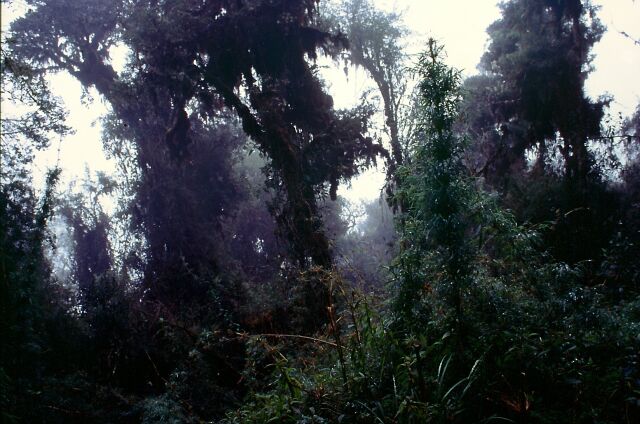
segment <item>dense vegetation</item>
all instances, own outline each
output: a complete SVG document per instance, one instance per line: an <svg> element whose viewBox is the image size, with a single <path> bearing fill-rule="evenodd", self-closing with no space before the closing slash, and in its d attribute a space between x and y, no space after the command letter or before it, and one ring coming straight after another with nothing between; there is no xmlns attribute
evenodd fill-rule
<svg viewBox="0 0 640 424"><path fill-rule="evenodd" d="M28 10L3 34L2 79L3 110L0 183L0 414L3 423L423 423L517 422L522 423L631 423L640 421L640 109L618 124L606 117L611 98L590 99L584 91L594 47L606 30L589 0L509 0L501 4L501 16L488 30L490 40L476 76L465 79L445 63L444 47L429 39L417 59L404 52L408 33L399 15L378 11L369 0L210 0L24 0ZM50 170L43 187L35 187L31 172L34 153L72 131L59 100L49 90L48 75L65 72L102 97L111 111L102 121L104 150L118 165L117 175L96 174L63 188L59 169ZM373 85L353 109L336 110L317 63L321 54L338 66L363 68ZM388 179L380 202L359 207L337 195L338 187L377 163L383 164ZM127 47L124 70L112 67L113 47Z"/></svg>

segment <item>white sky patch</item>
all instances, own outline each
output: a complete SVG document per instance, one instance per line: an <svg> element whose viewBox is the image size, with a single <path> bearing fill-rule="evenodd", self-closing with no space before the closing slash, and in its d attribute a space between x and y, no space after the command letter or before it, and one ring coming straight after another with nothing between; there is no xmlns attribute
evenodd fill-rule
<svg viewBox="0 0 640 424"><path fill-rule="evenodd" d="M411 53L419 53L423 48L427 39L431 37L443 44L447 55L447 64L461 70L467 76L475 74L477 65L485 49L488 38L485 29L499 17L499 11L496 0L445 0L435 1L401 0L397 2L397 10L405 10L404 19L408 27L415 32L417 38L421 41Z"/></svg>
<svg viewBox="0 0 640 424"><path fill-rule="evenodd" d="M37 187L42 187L44 175L47 170L59 166L62 170L61 178L62 182L61 188L67 186L69 182L81 178L88 167L92 172L101 171L111 175L115 173L116 167L115 161L107 159L103 151L101 136L102 127L99 119L104 116L108 110L101 97L93 88L88 91L89 96L83 96L83 89L81 85L76 79L65 73L58 73L47 78L54 94L61 97L68 112L67 124L76 131L62 140L54 140L48 150L37 153L34 163L34 182Z"/></svg>
<svg viewBox="0 0 640 424"><path fill-rule="evenodd" d="M600 0L595 3L602 7L598 15L607 29L600 42L595 45L592 52L595 56L593 64L595 69L586 82L586 90L589 95L596 98L600 95L607 93L614 95L615 99L611 107L613 114L620 112L626 116L631 115L640 101L640 45L635 45L632 40L622 35L620 31L626 32L629 36L636 40L640 40L640 1L626 0Z"/></svg>

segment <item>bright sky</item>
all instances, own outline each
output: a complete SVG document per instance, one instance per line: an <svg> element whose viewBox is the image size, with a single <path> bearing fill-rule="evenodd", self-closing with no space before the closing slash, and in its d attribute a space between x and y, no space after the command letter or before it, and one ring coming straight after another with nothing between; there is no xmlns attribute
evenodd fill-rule
<svg viewBox="0 0 640 424"><path fill-rule="evenodd" d="M486 45L486 28L500 16L496 0L375 0L380 7L387 10L395 9L403 11L407 26L418 35L412 43L413 54L419 50L420 41L432 36L444 44L451 65L464 71L465 75L473 74ZM640 2L632 0L599 0L594 2L603 6L599 16L609 30L594 50L595 58L595 70L587 82L587 91L593 98L608 92L616 98L612 111L629 115L640 101L640 47L617 31L624 31L636 39L640 39ZM36 176L59 162L63 169L63 179L69 181L83 174L86 165L93 171L113 171L115 165L105 159L100 140L100 124L96 121L108 110L96 95L93 102L81 102L81 85L67 75L58 75L51 78L53 91L63 98L69 113L69 123L77 132L53 145L50 150L39 155L35 165ZM367 82L364 74L351 72L348 80L341 71L330 76L330 89L337 107L347 107L356 101ZM352 182L350 189L342 188L340 193L354 200L369 200L377 197L384 180L382 172L371 171ZM13 14L3 1L2 6L3 17L2 24L3 30Z"/></svg>

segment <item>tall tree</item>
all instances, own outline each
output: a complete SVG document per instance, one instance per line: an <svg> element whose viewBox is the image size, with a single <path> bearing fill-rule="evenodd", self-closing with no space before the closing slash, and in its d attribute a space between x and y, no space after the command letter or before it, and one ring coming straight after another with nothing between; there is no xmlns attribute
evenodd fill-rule
<svg viewBox="0 0 640 424"><path fill-rule="evenodd" d="M373 80L382 99L382 107L384 118L384 129L388 136L391 154L388 159L388 194L392 194L396 184L396 169L402 165L407 154L407 140L410 130L402 127L412 121L407 119L407 93L409 86L407 67L408 57L404 43L408 30L403 24L401 14L394 12L389 13L378 10L370 0L344 0L334 4L330 4L322 11L327 24L335 30L344 32L350 45L344 56L345 62L363 68ZM391 195L388 200L394 200Z"/></svg>
<svg viewBox="0 0 640 424"><path fill-rule="evenodd" d="M585 81L591 69L591 49L602 36L604 28L597 17L597 7L588 1L572 0L512 0L501 4L502 16L487 29L491 40L480 64L481 75L469 79L466 84L468 93L463 109L468 117L467 125L475 141L470 158L476 173L484 175L488 183L501 192L504 204L514 211L521 221L554 222L545 234L551 250L557 259L573 263L597 258L608 242L617 214L617 203L604 182L602 171L594 155L593 142L601 139L601 122L609 99L592 100L585 94Z"/></svg>
<svg viewBox="0 0 640 424"><path fill-rule="evenodd" d="M556 141L564 162L564 175L566 179L582 186L594 171L592 158L587 146L589 139L600 136L600 124L607 101L593 101L585 95L584 84L590 70L591 49L605 30L596 16L597 8L590 1L570 0L513 0L501 4L502 17L489 27L490 44L481 62L481 69L491 80L493 92L490 97L493 120L492 125L501 131L497 141L502 144L502 152L491 156L497 158L506 154L512 163L518 161L523 162L526 150L535 147L537 151L537 167L543 171L551 147ZM501 169L504 173L508 168L506 163Z"/></svg>
<svg viewBox="0 0 640 424"><path fill-rule="evenodd" d="M111 179L103 173L99 173L94 184L90 179L88 171L82 186L82 191L74 193L70 189L59 210L72 232L72 252L66 253L73 256L73 264L72 275L81 296L87 296L93 288L96 278L103 276L112 270L112 251L108 237L109 231L109 218L103 209L100 202L101 195L107 195L113 192L115 185Z"/></svg>
<svg viewBox="0 0 640 424"><path fill-rule="evenodd" d="M385 120L385 127L388 133L391 147L391 158L395 166L402 165L405 153L403 147L401 129L402 107L407 88L407 54L404 49L403 41L409 30L403 25L401 15L395 12L389 13L378 10L370 0L345 0L335 6L326 8L324 13L328 23L339 31L344 31L349 43L349 48L345 56L347 61L366 70L374 81L382 97Z"/></svg>
<svg viewBox="0 0 640 424"><path fill-rule="evenodd" d="M441 294L447 307L452 311L456 322L461 323L463 293L467 292L471 277L471 242L467 234L471 222L474 191L471 183L466 179L462 159L464 140L454 133L453 126L457 117L460 101L460 73L442 63L442 48L431 38L427 51L420 56L416 70L420 79L418 87L420 112L417 123L411 163L400 169L401 183L399 194L408 207L401 225L401 248L396 269L401 281L396 299L396 307L404 324L409 326L421 322L427 303L424 296L432 288Z"/></svg>
<svg viewBox="0 0 640 424"><path fill-rule="evenodd" d="M158 166L144 160L144 152L156 152L159 140L180 168L193 138L194 116L186 110L195 106L213 119L222 104L235 110L245 131L269 158L272 184L285 195L279 215L299 262L328 266L332 260L316 204L316 196L328 182L332 196L340 180L355 175L360 169L358 160L371 160L384 150L365 137L361 113L335 113L331 98L324 91L307 58L315 58L319 47L330 53L341 46L339 39L315 28L316 1L217 1L199 5L188 1L170 2L156 1L132 3L114 0L110 2L52 0L29 2L35 9L13 24L13 50L39 67L67 70L86 86L93 86L109 100L117 117L129 128L136 140L143 176ZM132 51L128 72L119 76L109 64L109 49L118 41L126 43Z"/></svg>

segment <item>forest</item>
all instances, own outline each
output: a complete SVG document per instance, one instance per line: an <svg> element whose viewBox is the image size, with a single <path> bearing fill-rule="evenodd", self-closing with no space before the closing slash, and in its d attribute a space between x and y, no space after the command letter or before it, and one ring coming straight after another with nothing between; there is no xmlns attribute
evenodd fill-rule
<svg viewBox="0 0 640 424"><path fill-rule="evenodd" d="M640 422L640 104L627 116L613 114L614 96L590 97L584 86L593 69L594 49L607 31L619 31L632 49L640 50L631 28L608 28L600 18L600 7L588 0L505 0L499 3L499 16L487 29L488 42L477 69L470 77L447 63L447 47L435 37L421 39L418 55L408 52L409 31L400 12L380 8L375 0L3 0L3 6L19 3L25 9L2 32L2 124L0 154L0 414L1 423L224 423L519 423L628 424ZM51 75L68 75L107 104L108 112L101 120L101 144L117 172L90 172L69 184L58 166L48 170L42 184L34 178L34 158L74 131L63 101L52 91ZM337 107L322 71L328 65L342 78L359 71L371 84L352 108ZM385 183L378 200L356 205L340 189L372 168L384 173ZM115 66L115 51L124 52L122 67Z"/></svg>

